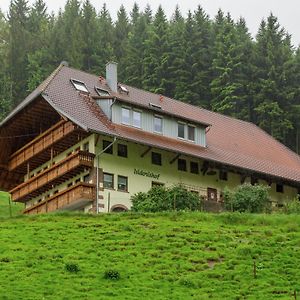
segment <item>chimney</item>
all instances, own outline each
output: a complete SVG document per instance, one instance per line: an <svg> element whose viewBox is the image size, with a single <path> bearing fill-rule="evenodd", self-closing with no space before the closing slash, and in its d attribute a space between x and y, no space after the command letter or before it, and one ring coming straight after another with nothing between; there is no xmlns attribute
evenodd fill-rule
<svg viewBox="0 0 300 300"><path fill-rule="evenodd" d="M106 65L106 79L108 84L110 88L113 92L117 92L117 82L118 84L117 77L117 63L113 62L108 62Z"/></svg>

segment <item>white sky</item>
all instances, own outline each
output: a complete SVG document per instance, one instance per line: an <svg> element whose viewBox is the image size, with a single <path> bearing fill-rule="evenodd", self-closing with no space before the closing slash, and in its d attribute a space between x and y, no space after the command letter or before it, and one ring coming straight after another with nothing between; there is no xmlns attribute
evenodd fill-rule
<svg viewBox="0 0 300 300"><path fill-rule="evenodd" d="M171 16L175 8L176 4L178 4L184 16L189 10L194 11L200 3L206 12L211 17L215 16L219 8L226 12L230 12L235 20L241 16L245 18L250 31L254 35L255 35L262 19L267 17L271 12L278 17L280 23L292 36L293 43L297 46L300 44L300 0L213 0L170 0L166 1L158 0L143 0L139 1L129 0L114 0L112 1L90 0L97 10L99 11L105 1L113 19L115 19L117 11L122 3L123 3L129 13L134 3L136 1L142 10L149 2L154 13L160 3L161 4L169 18ZM59 8L65 4L66 0L44 0L47 4L49 12L53 11L57 12ZM0 9L6 13L8 10L10 0L0 0ZM29 4L35 1L29 0Z"/></svg>

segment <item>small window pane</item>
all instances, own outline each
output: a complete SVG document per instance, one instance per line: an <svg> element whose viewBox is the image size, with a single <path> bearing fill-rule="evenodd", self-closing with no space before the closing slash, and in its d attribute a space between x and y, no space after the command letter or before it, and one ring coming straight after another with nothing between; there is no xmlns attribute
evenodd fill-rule
<svg viewBox="0 0 300 300"><path fill-rule="evenodd" d="M185 132L184 134L185 129L185 125L181 123L178 123L178 137L180 138L184 138L185 136Z"/></svg>
<svg viewBox="0 0 300 300"><path fill-rule="evenodd" d="M141 112L135 111L133 111L133 126L140 128L141 128Z"/></svg>
<svg viewBox="0 0 300 300"><path fill-rule="evenodd" d="M106 149L104 152L105 153L109 154L113 154L113 148L112 144L107 150L106 148L112 143L112 142L105 140L103 140L103 150Z"/></svg>
<svg viewBox="0 0 300 300"><path fill-rule="evenodd" d="M88 153L89 149L89 143L88 142L84 144L83 147L83 151L87 151Z"/></svg>
<svg viewBox="0 0 300 300"><path fill-rule="evenodd" d="M285 192L284 191L283 185L281 184L276 184L276 192L281 193Z"/></svg>
<svg viewBox="0 0 300 300"><path fill-rule="evenodd" d="M128 181L127 177L122 176L118 176L118 190L123 191L127 191L128 189Z"/></svg>
<svg viewBox="0 0 300 300"><path fill-rule="evenodd" d="M130 109L124 108L122 108L122 123L125 124L130 125Z"/></svg>
<svg viewBox="0 0 300 300"><path fill-rule="evenodd" d="M104 188L108 188L112 189L114 188L113 179L113 174L105 173L104 174L104 182L103 184Z"/></svg>
<svg viewBox="0 0 300 300"><path fill-rule="evenodd" d="M195 141L195 127L191 126L188 126L188 139L191 141Z"/></svg>
<svg viewBox="0 0 300 300"><path fill-rule="evenodd" d="M80 91L88 93L87 87L86 87L84 83L76 80L71 80L75 88Z"/></svg>
<svg viewBox="0 0 300 300"><path fill-rule="evenodd" d="M154 119L154 131L160 133L162 133L162 118L160 117L155 116Z"/></svg>
<svg viewBox="0 0 300 300"><path fill-rule="evenodd" d="M190 172L194 174L198 174L199 172L199 167L197 162L190 162Z"/></svg>
<svg viewBox="0 0 300 300"><path fill-rule="evenodd" d="M187 169L186 160L182 159L178 159L178 170L183 171L187 171Z"/></svg>
<svg viewBox="0 0 300 300"><path fill-rule="evenodd" d="M161 155L160 153L152 152L152 164L158 165L162 165L161 159Z"/></svg>
<svg viewBox="0 0 300 300"><path fill-rule="evenodd" d="M127 157L127 145L119 144L118 145L118 156L123 157Z"/></svg>
<svg viewBox="0 0 300 300"><path fill-rule="evenodd" d="M105 90L99 88L95 88L98 95L101 96L105 97L106 96L110 96L109 92Z"/></svg>

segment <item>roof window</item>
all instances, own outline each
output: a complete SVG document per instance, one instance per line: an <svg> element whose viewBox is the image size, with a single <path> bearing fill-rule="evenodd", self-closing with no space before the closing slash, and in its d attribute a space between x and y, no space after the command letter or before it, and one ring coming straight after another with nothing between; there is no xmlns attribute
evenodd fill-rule
<svg viewBox="0 0 300 300"><path fill-rule="evenodd" d="M153 103L149 103L149 107L150 106L156 109L160 109L161 111L162 107L161 106Z"/></svg>
<svg viewBox="0 0 300 300"><path fill-rule="evenodd" d="M71 80L71 81L74 86L77 90L82 92L89 93L89 92L84 82L78 80L72 79Z"/></svg>
<svg viewBox="0 0 300 300"><path fill-rule="evenodd" d="M121 91L122 92L126 93L128 95L129 94L129 90L124 86L120 84L118 86Z"/></svg>
<svg viewBox="0 0 300 300"><path fill-rule="evenodd" d="M110 96L110 93L106 90L96 87L95 88L95 89L98 95L100 96L107 97L105 96Z"/></svg>

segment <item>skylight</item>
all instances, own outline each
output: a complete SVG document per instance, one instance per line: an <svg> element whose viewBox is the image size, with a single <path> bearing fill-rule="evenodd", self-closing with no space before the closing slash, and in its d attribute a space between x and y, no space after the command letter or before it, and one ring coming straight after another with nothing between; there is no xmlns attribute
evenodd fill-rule
<svg viewBox="0 0 300 300"><path fill-rule="evenodd" d="M123 85L119 85L119 89L123 92L129 94L129 90L124 86Z"/></svg>
<svg viewBox="0 0 300 300"><path fill-rule="evenodd" d="M150 106L156 109L160 109L161 111L162 107L161 106L153 103L149 103L149 107Z"/></svg>
<svg viewBox="0 0 300 300"><path fill-rule="evenodd" d="M101 96L105 97L106 96L110 96L110 93L106 90L96 87L95 88L95 89L98 95Z"/></svg>
<svg viewBox="0 0 300 300"><path fill-rule="evenodd" d="M84 82L78 81L80 80L71 79L71 81L74 86L77 90L82 92L89 93L89 92Z"/></svg>

